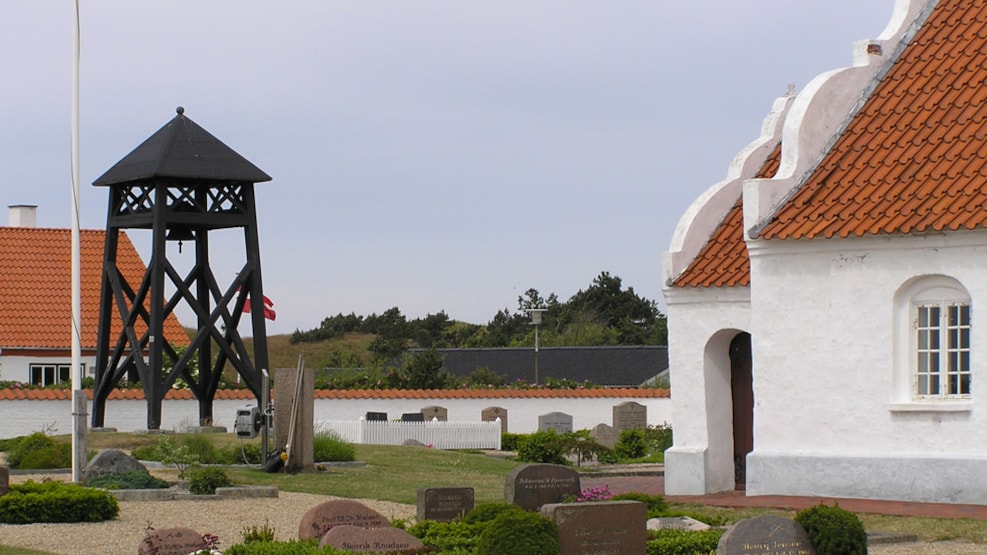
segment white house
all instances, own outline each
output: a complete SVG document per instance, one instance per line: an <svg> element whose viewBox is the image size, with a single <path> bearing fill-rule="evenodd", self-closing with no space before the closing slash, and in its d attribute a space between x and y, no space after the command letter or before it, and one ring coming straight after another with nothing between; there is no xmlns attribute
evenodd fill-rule
<svg viewBox="0 0 987 555"><path fill-rule="evenodd" d="M708 189L683 215L662 265L669 323L669 356L673 385L674 446L666 453L666 493L699 494L746 487L746 495L801 495L980 504L987 498L987 385L987 349L987 333L973 325L974 306L987 300L987 3L970 0L897 0L890 23L878 39L856 43L852 67L821 74L797 95L790 93L776 102L758 139L736 157L725 180Z"/></svg>
<svg viewBox="0 0 987 555"><path fill-rule="evenodd" d="M0 380L21 382L44 386L71 381L71 229L36 228L36 205L11 205L9 209L9 226L0 226ZM92 375L94 371L98 313L105 232L101 230L80 230L81 286L81 349L84 375ZM147 268L126 235L121 235L117 264L129 283L140 284ZM165 321L168 337L187 338L176 317L172 314ZM111 332L117 335L122 327L118 317L112 320Z"/></svg>

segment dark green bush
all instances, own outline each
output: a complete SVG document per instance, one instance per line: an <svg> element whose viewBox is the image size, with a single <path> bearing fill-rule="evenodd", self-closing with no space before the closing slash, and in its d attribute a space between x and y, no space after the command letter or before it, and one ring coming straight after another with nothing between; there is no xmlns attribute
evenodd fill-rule
<svg viewBox="0 0 987 555"><path fill-rule="evenodd" d="M463 522L474 524L493 521L502 514L507 513L521 514L525 513L524 509L514 504L498 502L492 503L484 503L476 506L462 518Z"/></svg>
<svg viewBox="0 0 987 555"><path fill-rule="evenodd" d="M269 521L265 521L264 525L259 527L255 525L253 526L243 528L241 532L243 543L262 542L273 542L275 539L276 530L270 525Z"/></svg>
<svg viewBox="0 0 987 555"><path fill-rule="evenodd" d="M324 430L316 433L313 439L313 452L314 460L320 462L343 461L355 461L355 447L350 443L343 439L336 433L330 430Z"/></svg>
<svg viewBox="0 0 987 555"><path fill-rule="evenodd" d="M645 432L647 442L649 451L656 453L662 453L673 445L673 434L671 424L665 424L654 426L649 426Z"/></svg>
<svg viewBox="0 0 987 555"><path fill-rule="evenodd" d="M152 476L147 472L138 470L125 473L117 474L107 474L88 480L88 485L92 487L115 490L120 489L164 489L169 487L168 482Z"/></svg>
<svg viewBox="0 0 987 555"><path fill-rule="evenodd" d="M138 460L149 461L160 461L160 453L159 453L156 445L142 445L131 450L131 456Z"/></svg>
<svg viewBox="0 0 987 555"><path fill-rule="evenodd" d="M794 520L805 528L816 551L817 555L867 555L867 538L865 529L861 521L854 513L841 509L838 505L828 506L821 504L798 512Z"/></svg>
<svg viewBox="0 0 987 555"><path fill-rule="evenodd" d="M621 431L616 444L614 450L621 459L635 459L643 457L647 454L647 444L644 430L638 429L629 429Z"/></svg>
<svg viewBox="0 0 987 555"><path fill-rule="evenodd" d="M7 453L6 460L9 467L14 469L21 468L22 461L31 453L52 448L56 445L54 439L42 432L36 432L20 438L15 442Z"/></svg>
<svg viewBox="0 0 987 555"><path fill-rule="evenodd" d="M610 498L611 501L629 500L645 503L647 509L647 515L649 519L663 516L669 507L668 503L661 496L651 495L635 492L630 492L622 494L615 495Z"/></svg>
<svg viewBox="0 0 987 555"><path fill-rule="evenodd" d="M487 525L480 535L476 551L477 555L549 555L558 554L560 550L557 527L552 521L538 513L525 513L504 512Z"/></svg>
<svg viewBox="0 0 987 555"><path fill-rule="evenodd" d="M17 467L20 469L52 469L71 468L72 464L72 445L68 443L56 443L51 446L31 451L24 454Z"/></svg>
<svg viewBox="0 0 987 555"><path fill-rule="evenodd" d="M564 436L551 429L549 430L534 432L518 439L518 460L524 462L558 464L569 464L564 456L566 445Z"/></svg>
<svg viewBox="0 0 987 555"><path fill-rule="evenodd" d="M424 520L417 523L408 529L409 533L420 539L425 546L440 553L475 553L478 541L482 531L489 523L472 524L461 521L441 522Z"/></svg>
<svg viewBox="0 0 987 555"><path fill-rule="evenodd" d="M318 548L319 539L310 539L308 540L294 540L283 542L250 542L238 544L234 544L225 550L226 555L322 555L328 553L332 553L332 551L323 551Z"/></svg>
<svg viewBox="0 0 987 555"><path fill-rule="evenodd" d="M519 438L523 437L521 434L507 433L506 432L501 434L501 451L516 451L518 447Z"/></svg>
<svg viewBox="0 0 987 555"><path fill-rule="evenodd" d="M200 433L182 435L179 447L183 447L187 448L189 454L195 456L200 464L222 464L226 462L219 451L206 434Z"/></svg>
<svg viewBox="0 0 987 555"><path fill-rule="evenodd" d="M190 493L198 495L208 495L215 494L216 487L229 487L234 484L222 469L214 467L201 467L189 470L189 489Z"/></svg>
<svg viewBox="0 0 987 555"><path fill-rule="evenodd" d="M97 522L116 518L120 512L117 500L106 491L58 482L37 483L29 481L23 484L10 486L10 490L6 495L0 496L0 522L15 524L25 524L41 522L53 523L58 522Z"/></svg>
<svg viewBox="0 0 987 555"><path fill-rule="evenodd" d="M705 531L691 531L668 529L649 531L649 538L646 544L646 555L690 555L716 553L718 542L724 531L713 529Z"/></svg>

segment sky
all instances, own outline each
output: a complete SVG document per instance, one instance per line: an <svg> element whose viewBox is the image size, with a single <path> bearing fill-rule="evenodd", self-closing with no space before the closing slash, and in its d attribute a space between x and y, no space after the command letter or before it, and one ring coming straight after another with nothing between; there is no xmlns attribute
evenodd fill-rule
<svg viewBox="0 0 987 555"><path fill-rule="evenodd" d="M756 137L772 102L792 84L800 91L818 73L851 65L853 41L878 37L890 19L894 0L495 0L482 1L200 0L80 0L80 223L86 230L106 227L107 190L90 184L174 116L176 108L274 178L256 186L264 289L278 314L269 335L316 328L327 315L381 313L396 305L409 320L444 311L452 319L485 325L499 309L516 310L518 297L530 288L566 300L605 270L663 308L660 261L681 215L702 192L725 176L732 157ZM68 228L71 224L71 129L73 0L6 0L0 23L0 191L3 204L38 204L38 226ZM211 264L221 282L227 271L231 282L244 257L241 233L211 233ZM127 231L147 262L149 233ZM176 245L169 244L169 260L182 260Z"/></svg>

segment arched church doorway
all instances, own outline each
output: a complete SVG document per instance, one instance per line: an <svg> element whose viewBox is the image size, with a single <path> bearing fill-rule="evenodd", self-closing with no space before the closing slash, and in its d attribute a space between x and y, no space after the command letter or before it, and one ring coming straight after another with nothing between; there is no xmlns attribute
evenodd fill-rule
<svg viewBox="0 0 987 555"><path fill-rule="evenodd" d="M736 489L746 489L746 457L753 449L753 414L754 404L752 370L751 337L749 333L739 333L732 339L729 350L731 373L731 384L733 431L733 446Z"/></svg>

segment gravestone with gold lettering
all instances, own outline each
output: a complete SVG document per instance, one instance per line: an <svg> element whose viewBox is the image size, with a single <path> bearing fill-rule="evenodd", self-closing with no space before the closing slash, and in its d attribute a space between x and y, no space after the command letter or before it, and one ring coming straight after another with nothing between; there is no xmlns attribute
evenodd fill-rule
<svg viewBox="0 0 987 555"><path fill-rule="evenodd" d="M721 538L718 544L717 555L817 555L808 534L802 526L793 520L773 515L763 515L743 520L732 526Z"/></svg>
<svg viewBox="0 0 987 555"><path fill-rule="evenodd" d="M567 496L577 496L581 493L579 473L568 466L550 464L532 463L518 466L508 474L505 485L505 501L531 511L539 510L541 506L551 503L559 503Z"/></svg>

